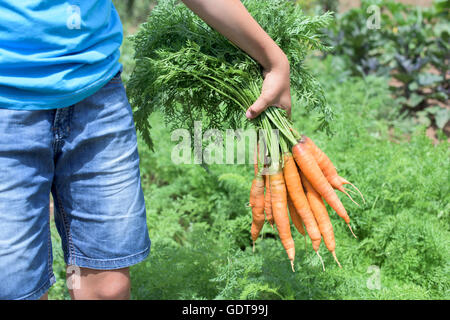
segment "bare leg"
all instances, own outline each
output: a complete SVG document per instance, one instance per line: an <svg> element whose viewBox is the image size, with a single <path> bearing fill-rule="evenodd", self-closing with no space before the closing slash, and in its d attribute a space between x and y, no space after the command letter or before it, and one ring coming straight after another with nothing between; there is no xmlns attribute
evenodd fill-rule
<svg viewBox="0 0 450 320"><path fill-rule="evenodd" d="M48 300L48 292L47 292L42 296L41 297L39 300Z"/></svg>
<svg viewBox="0 0 450 320"><path fill-rule="evenodd" d="M85 268L80 268L69 266L67 274L67 282L70 295L73 300L126 300L130 299L130 285L129 268L126 268L114 270L97 270ZM73 271L77 269L77 273Z"/></svg>

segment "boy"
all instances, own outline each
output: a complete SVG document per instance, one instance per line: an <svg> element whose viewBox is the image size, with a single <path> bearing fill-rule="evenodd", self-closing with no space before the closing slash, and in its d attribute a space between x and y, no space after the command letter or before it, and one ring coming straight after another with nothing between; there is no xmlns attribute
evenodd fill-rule
<svg viewBox="0 0 450 320"><path fill-rule="evenodd" d="M72 274L69 290L72 299L128 299L130 295L129 266L140 262L149 254L150 244L146 223L144 198L141 187L136 134L131 110L120 78L119 49L122 39L122 27L117 13L110 0L81 0L77 1L51 0L0 0L0 299L46 299L48 289L54 283L48 209L50 191L55 201L55 223L61 237L68 277ZM265 78L260 96L246 113L247 118L254 118L269 106L274 105L290 111L291 103L288 60L282 51L249 14L239 0L183 0L185 4L205 21L245 51L263 66Z"/></svg>

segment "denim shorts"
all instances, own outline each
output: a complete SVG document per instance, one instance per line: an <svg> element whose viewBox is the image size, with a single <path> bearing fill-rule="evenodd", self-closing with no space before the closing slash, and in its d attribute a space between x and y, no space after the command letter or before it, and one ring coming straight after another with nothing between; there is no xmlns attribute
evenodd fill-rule
<svg viewBox="0 0 450 320"><path fill-rule="evenodd" d="M50 231L50 222L53 218L61 239L65 264L94 269L107 270L123 268L138 263L149 255L150 243L146 221L146 213L140 177L138 147L132 112L119 73L101 89L81 102L66 108L32 111L0 109L0 299L39 299L55 281L52 269L52 249ZM54 218L49 215L49 194L53 195L55 206Z"/></svg>

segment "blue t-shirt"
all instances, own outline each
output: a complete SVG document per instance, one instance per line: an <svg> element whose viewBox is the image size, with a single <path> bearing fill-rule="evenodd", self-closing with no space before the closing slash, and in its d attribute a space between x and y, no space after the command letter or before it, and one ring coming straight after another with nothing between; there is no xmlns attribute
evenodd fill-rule
<svg viewBox="0 0 450 320"><path fill-rule="evenodd" d="M123 37L122 25L118 14L110 0L0 0L0 108L28 110L36 110L66 107L76 103L94 93L109 81L121 68L119 61L120 52L119 50Z"/></svg>

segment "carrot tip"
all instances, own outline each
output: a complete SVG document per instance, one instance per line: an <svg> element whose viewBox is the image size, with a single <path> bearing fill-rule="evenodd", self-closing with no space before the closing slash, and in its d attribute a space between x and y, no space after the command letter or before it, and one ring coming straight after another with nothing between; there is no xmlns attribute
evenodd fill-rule
<svg viewBox="0 0 450 320"><path fill-rule="evenodd" d="M339 267L342 268L342 267L337 258L335 251L332 251L332 254Z"/></svg>
<svg viewBox="0 0 450 320"><path fill-rule="evenodd" d="M347 224L352 234L356 239L357 237L354 233L349 223Z"/></svg>
<svg viewBox="0 0 450 320"><path fill-rule="evenodd" d="M255 241L253 241L252 252L255 252Z"/></svg>
<svg viewBox="0 0 450 320"><path fill-rule="evenodd" d="M316 251L316 253L318 256L322 264L323 271L325 272L325 268L323 260L318 251Z"/></svg>
<svg viewBox="0 0 450 320"><path fill-rule="evenodd" d="M351 196L346 190L345 188L341 188L344 190L341 190L349 199L359 207L361 206L351 197Z"/></svg>
<svg viewBox="0 0 450 320"><path fill-rule="evenodd" d="M291 265L292 271L295 272L294 265L294 261L292 260L290 261Z"/></svg>
<svg viewBox="0 0 450 320"><path fill-rule="evenodd" d="M365 205L366 202L364 197L360 190L353 184L348 181L344 179L344 183L347 184L348 184L357 190L357 191L361 197Z"/></svg>

